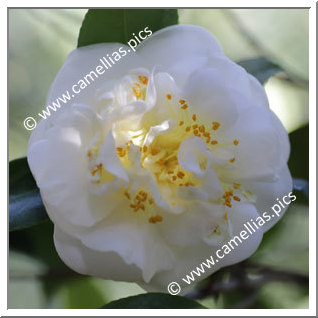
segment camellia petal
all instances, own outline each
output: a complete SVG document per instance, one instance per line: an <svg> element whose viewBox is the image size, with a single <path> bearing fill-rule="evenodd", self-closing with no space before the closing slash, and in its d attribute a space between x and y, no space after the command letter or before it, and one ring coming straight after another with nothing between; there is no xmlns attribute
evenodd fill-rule
<svg viewBox="0 0 318 318"><path fill-rule="evenodd" d="M55 226L54 239L56 248L63 261L78 273L114 280L136 282L148 291L165 291L170 282L179 281L185 293L191 286L184 281L189 273L239 235L246 222L256 221L280 199L291 194L292 184L287 164L290 148L287 133L277 117L270 110L264 89L250 74L227 58L213 36L201 27L180 25L166 28L153 34L134 51L124 56L65 105L37 125L29 140L28 161L48 213ZM121 49L127 51L131 48L121 44L108 43L93 45L73 50L53 82L48 99L49 104L94 70L104 55ZM264 232L272 227L287 209L287 204L279 213L232 250L196 279L198 281L224 267L248 258L259 246Z"/></svg>
<svg viewBox="0 0 318 318"><path fill-rule="evenodd" d="M133 282L142 281L141 270L135 266L126 264L122 258L116 252L101 252L87 248L81 241L67 234L57 227L55 227L54 234L54 242L58 253L61 258L67 265L83 275L91 275L104 278L105 279L112 279Z"/></svg>

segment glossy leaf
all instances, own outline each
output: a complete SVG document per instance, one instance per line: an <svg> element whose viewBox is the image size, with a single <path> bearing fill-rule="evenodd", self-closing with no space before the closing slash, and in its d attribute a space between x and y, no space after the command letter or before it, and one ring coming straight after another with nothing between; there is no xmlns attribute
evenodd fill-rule
<svg viewBox="0 0 318 318"><path fill-rule="evenodd" d="M99 43L110 43L108 42L122 43L126 44L130 39L134 39L133 32L137 37L139 33L147 27L153 32L154 32L168 26L178 23L178 14L176 9L90 9L87 13L81 27L78 40L78 47Z"/></svg>
<svg viewBox="0 0 318 318"><path fill-rule="evenodd" d="M9 227L10 231L26 228L39 223L49 218L44 207L38 188L30 170L26 158L21 158L10 162L9 167Z"/></svg>
<svg viewBox="0 0 318 318"><path fill-rule="evenodd" d="M295 178L300 178L305 180L309 180L309 125L300 128L296 130L289 134L289 137L291 146L291 150L290 157L288 163L289 168L294 179Z"/></svg>
<svg viewBox="0 0 318 318"><path fill-rule="evenodd" d="M190 299L184 297L161 293L149 293L145 294L142 294L121 299L111 302L106 305L101 308L103 309L182 309L202 309L206 308L194 301Z"/></svg>

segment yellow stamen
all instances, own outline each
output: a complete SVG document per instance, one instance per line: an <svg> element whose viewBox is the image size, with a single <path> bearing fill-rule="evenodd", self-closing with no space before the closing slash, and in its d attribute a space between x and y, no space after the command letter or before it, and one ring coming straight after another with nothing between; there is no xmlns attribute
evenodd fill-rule
<svg viewBox="0 0 318 318"><path fill-rule="evenodd" d="M140 86L139 83L138 85L136 82L132 88L134 93L138 100L139 99L142 97Z"/></svg>
<svg viewBox="0 0 318 318"><path fill-rule="evenodd" d="M166 98L169 100L173 99L172 98L171 94L166 94Z"/></svg>
<svg viewBox="0 0 318 318"><path fill-rule="evenodd" d="M154 148L153 148L151 148L151 154L154 156L160 152L156 149Z"/></svg>
<svg viewBox="0 0 318 318"><path fill-rule="evenodd" d="M103 167L103 164L101 163L96 166L95 167L92 171L91 169L91 175L94 176L99 170L100 172Z"/></svg>
<svg viewBox="0 0 318 318"><path fill-rule="evenodd" d="M154 224L158 222L162 222L163 218L163 217L159 215L157 215L149 217L148 222Z"/></svg>
<svg viewBox="0 0 318 318"><path fill-rule="evenodd" d="M165 161L165 159L163 158L161 158L156 162L160 165L164 165Z"/></svg>
<svg viewBox="0 0 318 318"><path fill-rule="evenodd" d="M177 176L181 179L186 175L181 171L180 170L177 174Z"/></svg>
<svg viewBox="0 0 318 318"><path fill-rule="evenodd" d="M130 201L131 197L130 194L126 191L125 190L124 194Z"/></svg>
<svg viewBox="0 0 318 318"><path fill-rule="evenodd" d="M212 128L213 130L217 130L220 126L220 123L218 122L212 122Z"/></svg>
<svg viewBox="0 0 318 318"><path fill-rule="evenodd" d="M121 147L117 147L116 149L119 157L124 157L126 154L126 150L125 149Z"/></svg>
<svg viewBox="0 0 318 318"><path fill-rule="evenodd" d="M142 84L147 85L148 83L148 77L146 76L138 76L139 80Z"/></svg>

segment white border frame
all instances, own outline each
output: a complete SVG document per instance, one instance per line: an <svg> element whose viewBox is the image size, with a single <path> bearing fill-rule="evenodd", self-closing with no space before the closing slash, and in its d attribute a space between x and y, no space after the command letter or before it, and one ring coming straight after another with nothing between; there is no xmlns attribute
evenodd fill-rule
<svg viewBox="0 0 318 318"><path fill-rule="evenodd" d="M204 310L188 309L117 309L20 309L7 309L8 272L7 263L2 260L1 265L0 308L0 316L48 316L118 316L122 315L137 316L160 316L164 315L189 316L234 316L274 316L316 316L316 132L316 5L315 1L276 0L256 1L217 0L210 2L199 0L192 2L164 0L159 2L134 1L135 7L158 7L193 8L193 3L201 8L225 8L229 7L242 8L266 8L270 7L277 8L309 8L309 60L310 64L309 77L309 104L310 124L309 128L310 136L309 144L310 192L309 212L310 216L309 229L309 271L310 275L309 292L309 309L243 309L239 310L221 309L208 309ZM20 7L27 8L33 7L50 8L60 7L77 8L86 8L88 3L92 7L100 8L110 4L103 1L91 0L87 2L80 0L76 0L76 6L69 0L44 1L34 0L28 1L28 7L25 6L26 2L19 0L5 1L5 6L1 5L1 43L7 43L8 8ZM7 83L7 77L3 71L2 75L1 96L3 101L1 111L2 124L0 130L2 149L7 149L7 158L2 155L0 160L3 167L5 166L8 177L8 141L4 138L8 132L7 108L3 105L8 104ZM1 246L2 255L6 255L8 251L8 236L7 215L3 212L0 224ZM1 204L8 208L8 182L2 178ZM7 51L1 49L1 60L2 70L7 70ZM117 1L108 7L131 7L131 2L127 1Z"/></svg>

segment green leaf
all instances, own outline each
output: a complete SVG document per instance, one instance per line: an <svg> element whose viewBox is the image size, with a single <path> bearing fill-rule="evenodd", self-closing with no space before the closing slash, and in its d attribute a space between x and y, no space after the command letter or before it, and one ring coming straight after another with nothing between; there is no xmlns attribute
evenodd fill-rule
<svg viewBox="0 0 318 318"><path fill-rule="evenodd" d="M265 58L266 57L257 57L259 58L248 59L240 61L236 64L238 64L244 68L247 72L251 74L258 79L261 84L264 84L270 77L283 70L281 67Z"/></svg>
<svg viewBox="0 0 318 318"><path fill-rule="evenodd" d="M303 127L296 130L289 134L291 149L290 157L288 163L289 168L291 173L294 178L298 178L306 180L310 179L309 178L309 124Z"/></svg>
<svg viewBox="0 0 318 318"><path fill-rule="evenodd" d="M66 294L68 290L68 286L71 281L83 278L80 274L76 273L66 266L64 262L59 257L55 248L53 239L54 225L49 219L48 220L40 223L34 226L16 231L11 231L9 234L9 249L10 253L18 252L27 255L41 264L45 265L46 271L45 273L34 273L38 275L33 278L42 284L41 296L49 300L60 291L62 287ZM103 301L98 304L90 305L95 308L102 305L106 301ZM65 306L69 306L69 304L65 304Z"/></svg>
<svg viewBox="0 0 318 318"><path fill-rule="evenodd" d="M10 162L9 167L9 227L10 231L26 228L48 219L48 216L44 207L39 191L28 165L26 158L21 158Z"/></svg>
<svg viewBox="0 0 318 318"><path fill-rule="evenodd" d="M153 32L174 24L178 24L178 14L176 9L90 9L87 13L81 27L78 40L78 47L99 43L110 43L108 42L122 43L126 44L130 39L134 39L133 33L138 36L139 32L143 30L147 27Z"/></svg>
<svg viewBox="0 0 318 318"><path fill-rule="evenodd" d="M194 301L190 299L184 297L178 296L173 296L169 294L159 293L148 293L120 299L109 303L102 307L102 309L186 309L203 309L206 308Z"/></svg>
<svg viewBox="0 0 318 318"><path fill-rule="evenodd" d="M289 134L291 149L290 157L288 163L289 168L292 176L293 176L293 182L294 190L299 193L296 193L297 197L297 202L300 202L308 204L309 192L309 187L308 183L309 177L309 124L296 130Z"/></svg>

